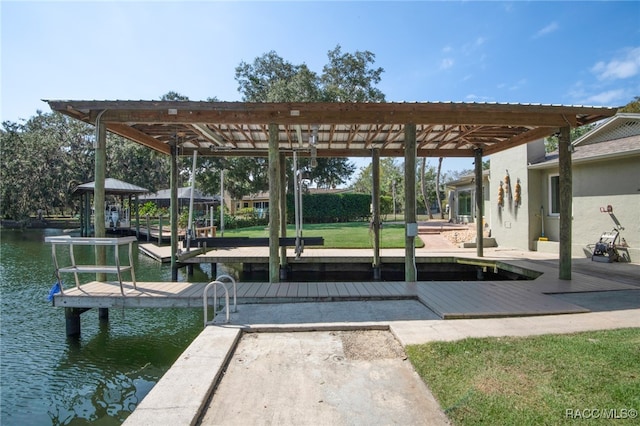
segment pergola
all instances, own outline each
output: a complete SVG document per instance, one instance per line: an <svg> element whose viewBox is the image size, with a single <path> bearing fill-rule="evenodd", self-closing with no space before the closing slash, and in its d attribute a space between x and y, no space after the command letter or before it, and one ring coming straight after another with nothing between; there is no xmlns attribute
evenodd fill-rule
<svg viewBox="0 0 640 426"><path fill-rule="evenodd" d="M172 254L177 252L177 207L177 155L191 155L194 151L203 156L266 156L269 160L270 186L270 282L279 281L279 270L286 262L286 248L278 249L278 238L286 233L284 218L285 158L295 152L300 155L323 157L371 157L373 174L374 270L379 264L379 157L405 157L406 240L405 280L411 282L417 278L414 270L416 226L415 168L417 157L475 157L477 211L482 215L481 157L554 134L559 134L560 202L560 278L571 279L571 202L572 198L570 128L595 122L616 114L616 108L577 106L526 104L420 102L416 103L259 103L171 101L92 101L48 100L51 109L96 126L96 202L99 196L98 180L104 178L105 139L107 130L172 157L171 179L172 199ZM477 254L482 257L482 220L475 220L478 227ZM96 205L96 213L103 209Z"/></svg>

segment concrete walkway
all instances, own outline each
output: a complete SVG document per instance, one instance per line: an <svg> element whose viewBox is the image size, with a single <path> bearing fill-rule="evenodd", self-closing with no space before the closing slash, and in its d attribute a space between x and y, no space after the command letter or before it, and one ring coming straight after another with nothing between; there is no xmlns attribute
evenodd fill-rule
<svg viewBox="0 0 640 426"><path fill-rule="evenodd" d="M275 305L241 305L238 313L252 311L253 323L239 326L208 326L193 342L138 406L124 425L191 424L353 424L371 425L396 423L392 407L402 407L403 417L397 421L424 419L410 424L447 424L446 418L428 390L402 357L353 360L344 355L344 349L328 332L356 330L389 330L402 347L436 340L449 341L471 337L535 335L633 327L640 327L640 309L535 317L491 319L451 320L428 319L432 313L415 305L415 301L370 301ZM357 418L350 415L352 406L345 401L351 397L358 408ZM377 321L366 320L372 311L377 312ZM281 320L286 316L297 319L295 324ZM246 339L251 339L249 346L240 346ZM343 318L338 322L332 322L332 317ZM402 385L394 379L402 376ZM230 374L223 373L226 365ZM408 311L413 319L406 319Z"/></svg>
<svg viewBox="0 0 640 426"><path fill-rule="evenodd" d="M546 279L529 282L544 292L588 308L592 313L500 318L443 320L418 300L394 300L242 305L231 316L231 325L207 326L150 392L126 421L124 425L193 424L293 424L297 425L336 424L448 424L448 420L424 383L419 379L402 353L404 346L435 341L450 341L471 337L524 336L634 327L640 329L640 265L592 263L584 259L574 259L575 278L568 284L557 279L557 260L547 254L498 249L485 252L487 257L531 264L545 270ZM596 291L588 289L599 280L618 290ZM371 350L380 347L389 349L380 353Z"/></svg>

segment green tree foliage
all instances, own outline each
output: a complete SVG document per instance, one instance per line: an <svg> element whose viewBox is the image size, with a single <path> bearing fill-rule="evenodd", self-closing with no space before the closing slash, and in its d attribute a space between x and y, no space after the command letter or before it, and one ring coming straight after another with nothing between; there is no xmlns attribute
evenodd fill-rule
<svg viewBox="0 0 640 426"><path fill-rule="evenodd" d="M2 217L14 219L23 219L41 209L47 214L71 212L76 208L72 192L77 184L88 181L92 174L93 155L91 127L56 113L44 114L38 110L37 114L24 123L3 122L2 134L0 179L2 183L0 189L0 208Z"/></svg>
<svg viewBox="0 0 640 426"><path fill-rule="evenodd" d="M117 135L109 135L107 139L107 153L106 176L128 182L147 189L153 192L169 187L169 180L170 170L169 157L136 143L127 140Z"/></svg>
<svg viewBox="0 0 640 426"><path fill-rule="evenodd" d="M570 140L574 141L589 131L594 128L595 124L590 124L575 128L571 128L570 133ZM559 141L558 136L554 134L555 135L550 136L545 139L545 152L549 153L557 151Z"/></svg>
<svg viewBox="0 0 640 426"><path fill-rule="evenodd" d="M374 86L381 81L381 75L384 71L383 68L370 69L370 67L375 61L375 55L368 51L351 53L342 53L341 46L337 45L334 49L328 52L329 64L325 65L320 79L323 89L323 101L332 102L385 102L385 95Z"/></svg>
<svg viewBox="0 0 640 426"><path fill-rule="evenodd" d="M640 113L640 96L635 96L634 100L633 100L623 107L618 110L618 112L629 113Z"/></svg>
<svg viewBox="0 0 640 426"><path fill-rule="evenodd" d="M40 208L47 214L78 214L80 197L74 194L76 185L94 181L95 130L93 126L57 113L38 113L23 124L4 121L1 135L2 139L1 150L2 165L0 169L0 214L5 218L22 219L35 214ZM118 136L107 133L107 165L106 176L118 179L155 191L168 186L169 166L168 157Z"/></svg>
<svg viewBox="0 0 640 426"><path fill-rule="evenodd" d="M236 69L236 80L245 102L306 102L321 101L344 102L384 101L384 94L373 86L379 82L383 68L370 69L375 57L371 52L342 53L339 45L328 53L329 63L323 67L323 74L319 76L308 68L306 64L295 65L285 60L272 51L258 57L251 63L242 62ZM348 181L355 170L355 165L346 158L317 158L317 167L311 168L309 158L300 158L299 167L310 170L313 182L320 188L333 188ZM252 159L253 163L252 171L254 175L261 175L257 168L267 166L258 159ZM289 186L293 187L293 171L290 163L287 169ZM251 186L241 182L233 182L232 185L237 186L236 193L242 193L242 186ZM230 159L231 168L234 162L243 162L245 166L249 165L246 160Z"/></svg>
<svg viewBox="0 0 640 426"><path fill-rule="evenodd" d="M402 210L404 203L404 166L397 159L390 157L385 157L380 160L380 188L381 198L386 197L390 197L392 206L389 213L393 213L393 199L395 194L396 208L396 213ZM371 194L373 189L372 180L372 165L370 164L362 168L350 188L358 193L367 194Z"/></svg>

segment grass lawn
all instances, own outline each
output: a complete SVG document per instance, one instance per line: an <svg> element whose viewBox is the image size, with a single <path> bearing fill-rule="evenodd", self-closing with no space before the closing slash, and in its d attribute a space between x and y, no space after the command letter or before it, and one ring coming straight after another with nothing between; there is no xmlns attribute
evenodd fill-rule
<svg viewBox="0 0 640 426"><path fill-rule="evenodd" d="M369 230L369 224L366 222L355 222L351 223L319 224L303 224L303 236L316 237L324 237L325 245L317 248L371 248L373 245L373 232ZM381 248L404 248L405 240L404 224L386 224L385 222L381 231ZM268 228L262 226L239 229L235 230L226 228L224 233L225 237L269 237ZM295 236L295 225L287 225L287 236ZM422 247L424 244L420 238L415 238L415 243L416 247Z"/></svg>
<svg viewBox="0 0 640 426"><path fill-rule="evenodd" d="M458 425L544 425L575 424L588 418L589 423L611 423L614 416L620 424L640 424L636 411L640 409L640 328L560 335L550 335L522 338L503 338L467 339L455 342L437 342L407 347L407 353L416 370L428 385L451 421Z"/></svg>

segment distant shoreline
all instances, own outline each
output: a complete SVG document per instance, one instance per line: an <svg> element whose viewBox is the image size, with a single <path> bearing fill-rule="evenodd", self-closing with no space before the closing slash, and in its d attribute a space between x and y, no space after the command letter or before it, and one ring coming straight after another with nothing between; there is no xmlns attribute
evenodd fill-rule
<svg viewBox="0 0 640 426"><path fill-rule="evenodd" d="M37 229L52 228L59 229L80 228L80 222L78 218L66 217L47 217L43 219L31 218L24 220L0 220L0 229Z"/></svg>

